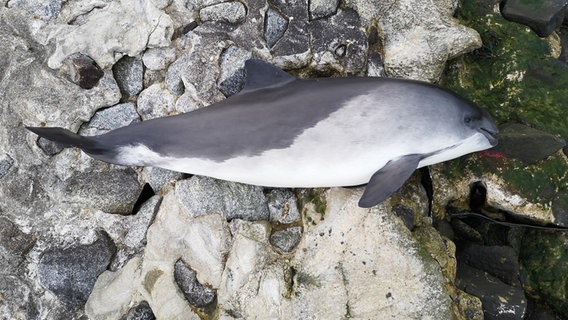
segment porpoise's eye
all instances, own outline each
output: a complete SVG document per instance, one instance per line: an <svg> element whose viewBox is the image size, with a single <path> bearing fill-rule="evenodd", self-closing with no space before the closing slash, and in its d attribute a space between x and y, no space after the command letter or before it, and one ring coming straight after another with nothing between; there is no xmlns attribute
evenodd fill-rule
<svg viewBox="0 0 568 320"><path fill-rule="evenodd" d="M467 124L471 123L472 122L472 118L469 116L465 116L464 119L464 123Z"/></svg>

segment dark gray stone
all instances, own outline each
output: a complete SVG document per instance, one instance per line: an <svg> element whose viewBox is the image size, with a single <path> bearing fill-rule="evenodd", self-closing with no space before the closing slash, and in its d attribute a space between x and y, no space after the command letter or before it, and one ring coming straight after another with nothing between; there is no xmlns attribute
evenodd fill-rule
<svg viewBox="0 0 568 320"><path fill-rule="evenodd" d="M282 37L285 33L288 27L288 21L287 17L282 14L278 11L271 7L269 7L265 14L264 27L264 36L269 47L273 47Z"/></svg>
<svg viewBox="0 0 568 320"><path fill-rule="evenodd" d="M536 32L541 37L547 37L562 24L565 15L567 11L568 2L565 0L542 0L536 1L514 0L506 0L501 3L501 14L508 20L513 21L528 26Z"/></svg>
<svg viewBox="0 0 568 320"><path fill-rule="evenodd" d="M269 3L275 12L279 12L282 17L287 17L288 24L284 33L272 47L273 55L282 57L296 55L306 53L310 51L310 40L308 32L308 7L307 0L293 0L283 3L277 0L269 1ZM274 34L277 35L276 30L282 30L281 29L276 29Z"/></svg>
<svg viewBox="0 0 568 320"><path fill-rule="evenodd" d="M505 157L517 159L528 165L533 164L550 156L565 147L566 141L550 134L521 124L511 123L500 127L501 132L499 135L499 143L496 147L492 149L492 152L502 153Z"/></svg>
<svg viewBox="0 0 568 320"><path fill-rule="evenodd" d="M98 85L100 79L103 77L104 73L94 60L87 56L82 54L77 54L69 57L69 66L70 77L72 81L84 89L91 89Z"/></svg>
<svg viewBox="0 0 568 320"><path fill-rule="evenodd" d="M37 145L43 152L45 154L49 156L53 156L59 153L65 148L64 146L54 142L41 137L37 140Z"/></svg>
<svg viewBox="0 0 568 320"><path fill-rule="evenodd" d="M32 249L37 239L32 235L23 232L10 220L4 217L0 217L0 270L5 270L14 268L22 262L27 254Z"/></svg>
<svg viewBox="0 0 568 320"><path fill-rule="evenodd" d="M246 76L244 69L239 69L229 77L219 84L219 89L227 98L241 91L242 87L243 88Z"/></svg>
<svg viewBox="0 0 568 320"><path fill-rule="evenodd" d="M176 182L175 193L176 197L193 217L215 213L222 213L227 220L240 219L251 221L262 220L267 220L269 216L266 200L261 187L213 179L207 177L195 176L189 179Z"/></svg>
<svg viewBox="0 0 568 320"><path fill-rule="evenodd" d="M176 283L183 293L188 302L195 307L205 307L214 302L216 298L216 294L215 290L203 285L197 280L196 273L190 268L180 259L174 264L174 276Z"/></svg>
<svg viewBox="0 0 568 320"><path fill-rule="evenodd" d="M121 320L155 320L156 318L151 308L147 302L146 301L142 301L136 306L129 310L129 311L126 315L121 318Z"/></svg>
<svg viewBox="0 0 568 320"><path fill-rule="evenodd" d="M76 309L82 307L86 302L98 276L108 268L111 258L117 249L109 236L104 233L99 233L99 238L91 244L87 245L82 245L66 249L58 248L49 249L45 251L40 259L38 267L38 272L40 280L43 285L57 296L64 305L71 309Z"/></svg>
<svg viewBox="0 0 568 320"><path fill-rule="evenodd" d="M14 162L12 158L7 154L5 154L0 156L0 179L7 174L11 167L13 166Z"/></svg>
<svg viewBox="0 0 568 320"><path fill-rule="evenodd" d="M284 230L276 231L271 234L269 241L271 245L283 252L291 252L299 243L301 239L302 233L302 227L292 227Z"/></svg>
<svg viewBox="0 0 568 320"><path fill-rule="evenodd" d="M131 214L133 207L139 196L143 186L138 180L138 174L132 168L120 169L100 170L100 168L93 168L93 171L77 172L62 183L60 191L64 194L67 201L73 201L83 205L88 208L95 208L110 213L127 214Z"/></svg>
<svg viewBox="0 0 568 320"><path fill-rule="evenodd" d="M147 183L149 183L154 192L158 192L164 188L167 184L173 182L183 179L187 174L182 173L161 168L149 167L143 168L143 174L146 179Z"/></svg>
<svg viewBox="0 0 568 320"><path fill-rule="evenodd" d="M518 285L519 279L520 267L518 261L518 255L512 247L504 246L484 246L472 243L471 243L464 246L459 249L456 258L461 262L478 269L486 272L498 278L505 283L509 285Z"/></svg>
<svg viewBox="0 0 568 320"><path fill-rule="evenodd" d="M405 206L399 205L398 205L393 208L393 213L401 219L405 225L409 230L413 230L415 226L414 219L414 211L410 208Z"/></svg>
<svg viewBox="0 0 568 320"><path fill-rule="evenodd" d="M91 119L89 123L83 125L78 134L89 136L94 135L99 135L115 129L121 128L140 121L140 117L136 110L136 106L132 103L124 103L97 111Z"/></svg>
<svg viewBox="0 0 568 320"><path fill-rule="evenodd" d="M515 286L507 285L497 278L494 277L485 272L462 263L458 263L456 281L457 287L466 292L479 298L482 302L485 320L523 320L526 313L527 303L522 287L518 281Z"/></svg>
<svg viewBox="0 0 568 320"><path fill-rule="evenodd" d="M310 26L310 30L312 42L312 48L316 61L322 58L326 53L332 55L337 63L341 65L343 69L337 71L351 75L358 74L365 70L367 66L368 39L364 32L359 28L361 24L359 15L351 9L339 10L337 14L325 19L313 20ZM330 63L326 58L323 63Z"/></svg>
<svg viewBox="0 0 568 320"><path fill-rule="evenodd" d="M37 303L32 291L27 283L14 275L0 273L0 319L39 319L39 315Z"/></svg>
<svg viewBox="0 0 568 320"><path fill-rule="evenodd" d="M266 196L270 217L270 222L276 222L280 224L287 224L296 222L300 221L301 217L298 207L296 195L288 189L274 189Z"/></svg>
<svg viewBox="0 0 568 320"><path fill-rule="evenodd" d="M136 95L143 89L144 71L143 60L137 57L124 56L114 64L112 70L123 97L127 99Z"/></svg>

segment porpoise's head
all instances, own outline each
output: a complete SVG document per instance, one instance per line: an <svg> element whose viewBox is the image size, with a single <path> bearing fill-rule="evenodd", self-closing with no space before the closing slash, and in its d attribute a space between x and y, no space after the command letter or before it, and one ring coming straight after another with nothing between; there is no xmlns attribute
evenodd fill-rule
<svg viewBox="0 0 568 320"><path fill-rule="evenodd" d="M486 138L489 145L488 147L492 147L497 145L497 140L495 136L500 132L488 112L467 101L461 101L459 104L459 109L461 113L461 121L463 122L464 130L469 131L468 135L477 133L481 133Z"/></svg>

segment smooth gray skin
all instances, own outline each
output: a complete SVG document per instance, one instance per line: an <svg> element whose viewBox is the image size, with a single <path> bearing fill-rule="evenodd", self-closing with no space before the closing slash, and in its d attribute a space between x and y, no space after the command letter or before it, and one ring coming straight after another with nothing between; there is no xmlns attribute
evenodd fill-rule
<svg viewBox="0 0 568 320"><path fill-rule="evenodd" d="M427 125L419 120L439 118L443 112L457 113L463 121L463 126L483 133L493 146L497 143L493 135L499 132L485 111L451 92L430 84L416 81L381 78L333 78L300 80L260 60L248 60L245 65L248 80L241 92L225 100L201 109L181 115L144 121L94 137L82 137L61 128L27 128L43 137L70 146L76 146L97 159L116 164L122 164L117 156L117 149L123 146L142 144L160 155L178 158L197 158L219 163L240 156L257 156L268 150L289 148L305 130L312 128L353 99L371 92L381 98L373 112L381 112L382 105L388 104L397 108L415 108L420 104L440 106L421 109L409 118L401 120L401 125L413 130L412 119L416 120L416 127ZM417 154L399 159L394 159L374 174L361 201L360 206L369 207L385 199L400 187L416 168L419 161L432 154ZM458 130L454 124L446 128L433 128L437 130ZM384 118L396 122L388 114ZM139 165L148 165L141 158ZM376 123L379 129L382 123Z"/></svg>

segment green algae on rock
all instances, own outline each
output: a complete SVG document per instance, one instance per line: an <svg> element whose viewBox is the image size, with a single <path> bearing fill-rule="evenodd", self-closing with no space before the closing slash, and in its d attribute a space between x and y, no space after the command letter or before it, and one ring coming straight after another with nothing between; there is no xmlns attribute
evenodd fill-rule
<svg viewBox="0 0 568 320"><path fill-rule="evenodd" d="M521 277L525 291L545 302L564 317L568 317L568 238L566 232L554 232L538 230L530 230L525 233L522 243L522 250L520 251L521 271Z"/></svg>

